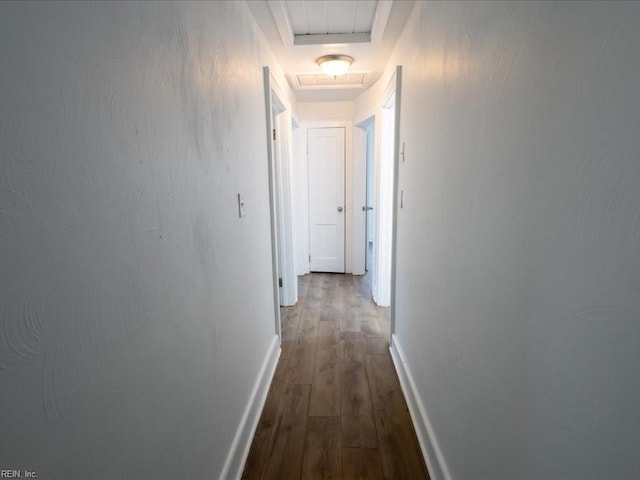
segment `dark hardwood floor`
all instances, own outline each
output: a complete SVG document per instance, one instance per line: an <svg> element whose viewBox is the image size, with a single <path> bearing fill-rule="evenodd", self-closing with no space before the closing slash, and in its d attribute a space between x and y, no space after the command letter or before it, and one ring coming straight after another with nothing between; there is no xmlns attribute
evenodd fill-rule
<svg viewBox="0 0 640 480"><path fill-rule="evenodd" d="M299 298L297 306L282 308L282 352L251 447L242 479L391 479L416 480L429 478L388 348L388 309L378 307L373 303L366 277L337 274L314 274L299 277Z"/></svg>

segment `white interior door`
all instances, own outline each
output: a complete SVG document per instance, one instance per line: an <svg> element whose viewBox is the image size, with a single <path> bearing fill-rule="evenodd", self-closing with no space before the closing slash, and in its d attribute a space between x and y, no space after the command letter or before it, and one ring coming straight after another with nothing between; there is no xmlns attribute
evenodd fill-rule
<svg viewBox="0 0 640 480"><path fill-rule="evenodd" d="M308 129L309 193L310 245L310 271L325 272L345 273L345 127L336 128L312 128Z"/></svg>

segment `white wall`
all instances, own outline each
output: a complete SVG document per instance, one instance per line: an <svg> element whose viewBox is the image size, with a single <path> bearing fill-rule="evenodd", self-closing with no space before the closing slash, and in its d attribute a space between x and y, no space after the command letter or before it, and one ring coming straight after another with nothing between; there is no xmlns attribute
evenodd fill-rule
<svg viewBox="0 0 640 480"><path fill-rule="evenodd" d="M397 63L404 67L400 140L406 142L406 162L400 166L400 188L404 190L404 208L398 213L396 340L413 383L410 395L420 434L433 433L426 447L436 477L449 473L455 479L572 478L640 478L640 296L640 55L640 3L517 2L493 3L418 2L390 63L385 79ZM357 113L375 98L376 89L355 103Z"/></svg>
<svg viewBox="0 0 640 480"><path fill-rule="evenodd" d="M307 130L298 123L297 127L293 129L293 187L295 200L293 207L293 226L294 246L296 258L295 263L295 272L297 276L309 273L309 222L308 173L308 164L306 150L306 138Z"/></svg>
<svg viewBox="0 0 640 480"><path fill-rule="evenodd" d="M239 466L254 412L249 403L275 339L269 217L266 132L262 66L273 62L261 35L244 2L168 3L11 3L0 3L0 83L2 92L0 130L0 418L0 467L35 470L40 478L219 478L227 460L230 477ZM238 219L236 193L244 194L247 217Z"/></svg>
<svg viewBox="0 0 640 480"><path fill-rule="evenodd" d="M350 101L345 101L341 102L297 102L296 107L297 117L299 121L341 120L353 121L354 109L354 103Z"/></svg>

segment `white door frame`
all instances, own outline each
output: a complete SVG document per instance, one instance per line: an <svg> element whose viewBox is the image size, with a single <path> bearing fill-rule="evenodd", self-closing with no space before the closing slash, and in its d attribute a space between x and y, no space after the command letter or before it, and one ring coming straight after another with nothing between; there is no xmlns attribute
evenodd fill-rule
<svg viewBox="0 0 640 480"><path fill-rule="evenodd" d="M292 204L293 208L293 226L295 261L295 273L297 277L309 273L309 267L307 247L309 242L308 235L309 228L308 221L308 195L307 191L308 183L308 177L306 163L306 155L303 150L303 146L304 142L301 136L306 132L294 117L292 120L292 134L293 158L292 172L293 200Z"/></svg>
<svg viewBox="0 0 640 480"><path fill-rule="evenodd" d="M393 199L393 220L392 231L391 254L391 290L390 321L389 344L392 345L392 338L395 333L396 301L396 279L397 243L397 231L399 208L398 210L400 193L399 188L400 143L401 88L402 82L402 66L398 65L390 83L394 83L395 98L394 113L394 150L393 154L394 172ZM404 157L404 150L402 154Z"/></svg>
<svg viewBox="0 0 640 480"><path fill-rule="evenodd" d="M295 257L293 239L293 207L292 203L293 191L291 169L292 157L291 141L292 125L290 115L275 89L272 85L272 107L273 123L272 130L276 131L275 139L272 135L272 142L274 155L276 204L277 208L276 217L276 223L278 230L278 266L279 276L282 280L282 285L279 289L280 306L290 306L295 305L297 298L297 282L294 261Z"/></svg>
<svg viewBox="0 0 640 480"><path fill-rule="evenodd" d="M375 171L375 138L373 148L370 148L369 142L370 128L375 128L375 113L356 124L353 133L353 196L354 200L353 247L353 275L362 275L366 274L367 226L367 167L368 154L371 154L373 162L372 167ZM375 261L372 261L371 271L370 275L373 275ZM374 204L376 199L372 198L370 203ZM374 210L373 214L375 219L376 212ZM374 182L374 195L375 193L375 180Z"/></svg>
<svg viewBox="0 0 640 480"><path fill-rule="evenodd" d="M388 85L381 102L380 153L376 166L376 203L374 207L376 224L374 247L374 254L376 266L375 272L372 278L372 289L374 300L379 306L390 306L392 295L393 229L396 210L395 209L395 152L396 148L395 133L395 106L396 92L394 75Z"/></svg>
<svg viewBox="0 0 640 480"><path fill-rule="evenodd" d="M280 338L281 332L280 305L294 305L297 299L297 280L294 270L294 261L291 197L291 177L290 173L291 155L291 119L290 110L287 106L275 80L271 75L269 67L265 66L263 70L263 79L265 98L268 167L272 260L274 299L274 308L276 333ZM273 136L274 128L277 132L275 142ZM279 286L282 277L282 287Z"/></svg>

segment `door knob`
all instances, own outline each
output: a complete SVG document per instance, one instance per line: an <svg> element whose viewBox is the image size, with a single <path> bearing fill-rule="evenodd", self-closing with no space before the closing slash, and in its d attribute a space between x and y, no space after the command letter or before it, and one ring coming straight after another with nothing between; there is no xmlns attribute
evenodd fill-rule
<svg viewBox="0 0 640 480"><path fill-rule="evenodd" d="M342 206L338 206L337 208L338 212L342 212L343 211L343 207Z"/></svg>
<svg viewBox="0 0 640 480"><path fill-rule="evenodd" d="M374 210L373 209L373 207L369 206L362 206L362 211Z"/></svg>

